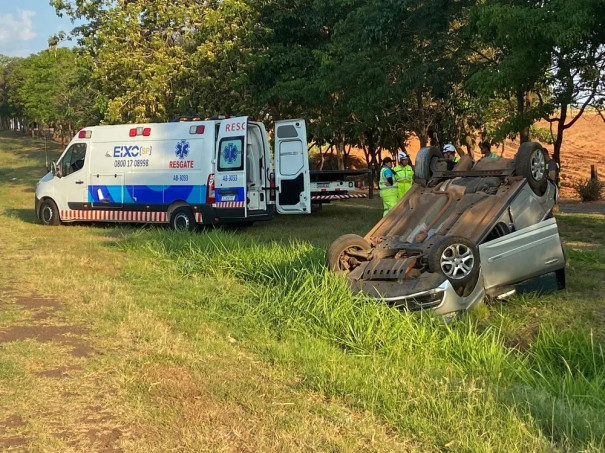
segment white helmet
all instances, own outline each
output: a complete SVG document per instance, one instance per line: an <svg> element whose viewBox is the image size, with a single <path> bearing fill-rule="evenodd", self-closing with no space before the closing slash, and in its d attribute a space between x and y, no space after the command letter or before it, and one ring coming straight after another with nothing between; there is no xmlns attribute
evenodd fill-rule
<svg viewBox="0 0 605 453"><path fill-rule="evenodd" d="M398 153L398 159L408 159L409 157L407 153L403 151L402 151Z"/></svg>
<svg viewBox="0 0 605 453"><path fill-rule="evenodd" d="M445 153L450 152L455 153L455 148L453 144L446 144L443 148L443 152Z"/></svg>

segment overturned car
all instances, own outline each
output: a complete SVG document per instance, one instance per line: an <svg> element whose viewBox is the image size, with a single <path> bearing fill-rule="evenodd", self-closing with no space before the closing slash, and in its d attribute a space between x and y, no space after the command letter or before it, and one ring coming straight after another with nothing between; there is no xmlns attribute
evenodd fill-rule
<svg viewBox="0 0 605 453"><path fill-rule="evenodd" d="M330 269L345 276L353 290L409 310L432 308L440 315L465 310L483 300L485 296L502 297L515 293L520 286L548 277L554 290L565 288L565 254L552 211L555 201L556 187L547 179L544 157L540 143L527 142L521 145L514 159L483 159L474 163L469 155L462 157L458 163L445 159L438 148L422 148L416 158L415 183L398 204L363 237L353 234L346 234L336 239L329 247L326 258Z"/></svg>

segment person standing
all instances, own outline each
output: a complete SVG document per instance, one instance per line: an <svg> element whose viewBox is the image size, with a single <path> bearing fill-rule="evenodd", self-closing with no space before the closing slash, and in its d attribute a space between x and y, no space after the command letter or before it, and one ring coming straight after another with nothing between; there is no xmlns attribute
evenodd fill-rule
<svg viewBox="0 0 605 453"><path fill-rule="evenodd" d="M398 193L398 200L402 198L405 194L411 187L413 183L414 172L412 167L410 164L410 160L409 156L406 152L402 151L398 153L398 165L393 168L393 172L397 183Z"/></svg>
<svg viewBox="0 0 605 453"><path fill-rule="evenodd" d="M544 148L543 147L543 151L545 159L547 174L547 176L558 188L559 184L559 169L557 164L554 159L551 158L550 154L548 149Z"/></svg>
<svg viewBox="0 0 605 453"><path fill-rule="evenodd" d="M485 159L499 159L502 157L492 152L491 151L491 144L487 141L485 141L480 143L480 148L482 156L480 160Z"/></svg>
<svg viewBox="0 0 605 453"><path fill-rule="evenodd" d="M545 148L542 148L545 160L545 165L548 179L552 181L556 185L555 198L555 202L557 202L559 194L560 186L560 172L559 167L554 159L552 159L549 153L549 150Z"/></svg>
<svg viewBox="0 0 605 453"><path fill-rule="evenodd" d="M394 174L392 168L393 162L391 157L385 157L382 162L382 166L380 171L379 186L380 192L379 192L383 202L383 218L394 207L398 200L398 194L397 187L395 184Z"/></svg>

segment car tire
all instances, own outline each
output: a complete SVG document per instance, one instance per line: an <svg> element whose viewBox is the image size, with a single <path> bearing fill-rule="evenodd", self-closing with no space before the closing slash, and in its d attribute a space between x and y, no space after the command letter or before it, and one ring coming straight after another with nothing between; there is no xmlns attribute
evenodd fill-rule
<svg viewBox="0 0 605 453"><path fill-rule="evenodd" d="M196 226L196 222L192 212L190 208L185 207L181 207L174 210L170 217L170 225L172 229L178 232L193 231Z"/></svg>
<svg viewBox="0 0 605 453"><path fill-rule="evenodd" d="M41 220L44 225L49 226L58 226L61 222L58 209L54 201L50 199L45 199L42 203L40 207L39 214Z"/></svg>
<svg viewBox="0 0 605 453"><path fill-rule="evenodd" d="M444 157L438 148L432 147L426 147L420 149L416 157L414 169L414 181L423 187L427 187L433 175L437 159Z"/></svg>
<svg viewBox="0 0 605 453"><path fill-rule="evenodd" d="M349 255L349 251L359 251L370 250L371 246L365 239L358 235L354 234L345 234L332 242L326 253L326 260L328 268L333 272L342 273L350 272L359 263L358 259Z"/></svg>
<svg viewBox="0 0 605 453"><path fill-rule="evenodd" d="M545 160L541 144L534 142L526 142L521 144L515 158L515 171L516 175L521 176L527 179L529 185L536 195L543 196L547 189L547 173Z"/></svg>
<svg viewBox="0 0 605 453"><path fill-rule="evenodd" d="M432 247L428 254L428 263L430 272L443 274L456 289L474 280L478 275L480 263L478 249L474 243L467 238L460 236L445 236Z"/></svg>
<svg viewBox="0 0 605 453"><path fill-rule="evenodd" d="M317 213L322 212L323 208L323 203L312 203L311 206L311 213Z"/></svg>

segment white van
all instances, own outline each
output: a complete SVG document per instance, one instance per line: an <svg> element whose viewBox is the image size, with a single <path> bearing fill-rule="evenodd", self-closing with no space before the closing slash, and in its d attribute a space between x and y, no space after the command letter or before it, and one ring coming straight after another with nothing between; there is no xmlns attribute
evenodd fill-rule
<svg viewBox="0 0 605 453"><path fill-rule="evenodd" d="M195 226L250 222L273 219L275 213L306 214L311 212L308 154L305 121L300 119L275 122L275 163L270 151L265 125L251 121L246 117L217 120L86 127L79 131L50 171L37 183L35 209L37 217L46 225L57 225L61 223L91 221L141 223L169 223L175 230L192 230Z"/></svg>

